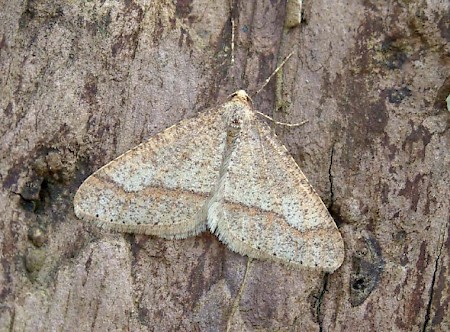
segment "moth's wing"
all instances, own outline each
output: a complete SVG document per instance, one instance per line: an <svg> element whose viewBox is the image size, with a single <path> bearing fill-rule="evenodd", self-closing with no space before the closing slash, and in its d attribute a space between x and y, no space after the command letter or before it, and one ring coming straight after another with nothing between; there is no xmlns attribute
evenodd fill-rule
<svg viewBox="0 0 450 332"><path fill-rule="evenodd" d="M90 176L79 188L74 199L75 214L82 219L93 222L105 228L126 232L156 235L167 238L182 238L199 233L206 228L206 203L212 190L218 179L226 137L223 107L207 111L194 118L183 121L167 129L110 162Z"/></svg>
<svg viewBox="0 0 450 332"><path fill-rule="evenodd" d="M241 132L235 143L235 149L230 155L228 171L221 177L220 198L211 204L208 216L208 225L233 251L255 258L277 260L287 264L319 269L329 272L336 270L342 263L344 258L344 246L342 238L334 221L323 203L286 149L282 146L266 124L254 119Z"/></svg>

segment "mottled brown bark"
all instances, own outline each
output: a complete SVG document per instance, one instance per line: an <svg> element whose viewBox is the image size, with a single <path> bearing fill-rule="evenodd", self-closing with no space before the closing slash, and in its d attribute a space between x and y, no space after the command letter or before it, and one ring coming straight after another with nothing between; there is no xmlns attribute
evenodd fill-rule
<svg viewBox="0 0 450 332"><path fill-rule="evenodd" d="M127 331L216 331L220 330L341 331L441 331L450 330L449 292L450 242L449 237L450 157L449 114L444 101L450 93L450 12L448 0L339 2L319 1L303 3L303 20L299 26L283 1L236 1L231 10L228 1L71 1L31 0L27 1L3 1L0 16L1 109L0 116L0 331ZM184 240L168 241L152 237L105 233L74 218L71 199L82 180L103 164L152 135L208 107L222 103L227 95L242 87L253 94L287 54L294 52L292 59L254 100L256 109L285 122L310 121L301 128L276 127L277 132L333 214L345 239L346 258L342 267L331 275L289 269L269 262L251 261L234 253L208 233ZM231 64L232 28L230 17L235 21L234 60ZM290 19L287 29L284 23L287 13Z"/></svg>

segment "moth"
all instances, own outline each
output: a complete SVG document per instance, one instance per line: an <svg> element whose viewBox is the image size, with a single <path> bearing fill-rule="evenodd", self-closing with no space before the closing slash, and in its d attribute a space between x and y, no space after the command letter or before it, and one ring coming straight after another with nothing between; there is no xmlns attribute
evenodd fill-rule
<svg viewBox="0 0 450 332"><path fill-rule="evenodd" d="M206 111L193 118L184 120L160 133L125 153L101 168L85 180L76 193L74 200L74 212L79 218L96 224L103 228L130 233L153 235L168 239L181 239L199 234L207 229L214 234L233 251L252 258L274 260L291 266L317 269L327 272L333 272L342 264L344 257L344 245L340 232L324 204L284 146L280 144L269 126L258 119L246 91L240 90L232 95L231 100L217 108Z"/></svg>

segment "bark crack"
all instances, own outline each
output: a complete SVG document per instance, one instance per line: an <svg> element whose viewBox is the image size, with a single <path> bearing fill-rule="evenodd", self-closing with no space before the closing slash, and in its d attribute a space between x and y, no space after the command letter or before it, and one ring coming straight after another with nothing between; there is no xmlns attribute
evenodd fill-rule
<svg viewBox="0 0 450 332"><path fill-rule="evenodd" d="M230 314L228 318L226 331L228 332L231 331L232 327L233 319L235 314L238 309L243 293L244 289L245 288L248 275L253 259L249 257L248 256L247 261L246 268L244 274L241 285L239 289L235 299L232 305Z"/></svg>
<svg viewBox="0 0 450 332"><path fill-rule="evenodd" d="M324 275L322 287L316 301L315 306L315 316L319 326L319 332L323 332L323 320L321 316L321 308L326 291L327 291L328 279L329 274L327 273Z"/></svg>
<svg viewBox="0 0 450 332"><path fill-rule="evenodd" d="M426 331L430 320L430 316L432 307L433 297L435 284L436 280L436 276L438 271L440 256L441 258L442 250L444 245L444 241L441 241L440 248L439 246L438 254L435 260L434 269L430 287L429 296L424 322L422 329L422 332Z"/></svg>
<svg viewBox="0 0 450 332"><path fill-rule="evenodd" d="M330 199L329 210L331 211L333 207L335 197L333 183L333 176L332 171L333 163L333 159L335 152L335 143L333 143L331 150L330 158L330 162L328 171L328 175L330 184Z"/></svg>

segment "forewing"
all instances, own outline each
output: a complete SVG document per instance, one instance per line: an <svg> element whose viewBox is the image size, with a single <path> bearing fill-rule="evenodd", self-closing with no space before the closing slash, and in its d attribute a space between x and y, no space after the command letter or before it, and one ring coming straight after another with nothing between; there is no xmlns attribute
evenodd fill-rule
<svg viewBox="0 0 450 332"><path fill-rule="evenodd" d="M127 232L157 235L167 238L182 238L202 232L206 226L206 212L204 206L218 178L226 136L225 124L223 120L224 110L220 108L207 111L192 119L185 120L167 129L120 156L91 175L79 188L74 199L75 214L80 218L94 222L105 228Z"/></svg>
<svg viewBox="0 0 450 332"><path fill-rule="evenodd" d="M344 256L343 240L332 218L320 198L315 192L289 153L278 141L267 125L254 119L250 123L242 128L230 158L228 170L223 176L220 196L222 198L211 204L208 222L219 236L231 249L254 258L278 260L285 263L311 268L318 268L328 272L336 270L342 263Z"/></svg>

